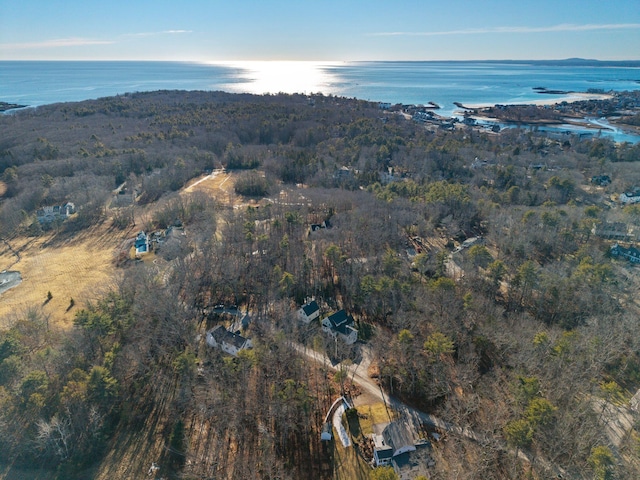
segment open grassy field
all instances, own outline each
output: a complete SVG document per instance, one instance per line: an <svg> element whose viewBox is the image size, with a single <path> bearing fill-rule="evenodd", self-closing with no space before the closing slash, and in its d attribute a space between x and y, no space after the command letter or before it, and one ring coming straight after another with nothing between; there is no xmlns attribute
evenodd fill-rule
<svg viewBox="0 0 640 480"><path fill-rule="evenodd" d="M249 198L236 194L234 190L235 181L241 173L236 171L231 171L215 170L210 174L195 180L182 190L183 195L195 192L202 192L208 194L213 198L221 205L226 207L239 208L250 206L257 206L260 202L255 199Z"/></svg>
<svg viewBox="0 0 640 480"><path fill-rule="evenodd" d="M109 228L112 223L108 220L102 224L73 235L51 232L39 237L20 237L9 241L11 248L0 242L0 271L7 270L19 271L22 277L21 284L3 293L0 302L0 328L7 327L28 309L34 307L42 308L52 324L67 327L71 325L76 311L90 302L101 298L112 285L117 274L114 260L117 253L127 241L134 238L137 231L135 227L122 231ZM210 195L223 205L233 207L249 205L257 202L245 199L235 194L233 186L238 174L231 172L215 171L211 174L196 180L184 189L183 193L202 192ZM75 303L73 308L69 309L72 297ZM51 300L47 301L48 291L52 294Z"/></svg>
<svg viewBox="0 0 640 480"><path fill-rule="evenodd" d="M358 453L354 447L344 448L338 439L332 442L333 454L333 478L336 480L367 480L372 478L372 469Z"/></svg>
<svg viewBox="0 0 640 480"><path fill-rule="evenodd" d="M210 195L223 205L228 206L232 206L240 203L240 198L234 193L234 183L237 175L233 172L227 172L220 170L216 170L209 175L199 178L183 189L183 193L202 192L206 193Z"/></svg>
<svg viewBox="0 0 640 480"><path fill-rule="evenodd" d="M359 419L359 428L363 436L367 436L374 433L373 425L378 424L382 424L390 422L396 419L397 415L395 411L387 408L382 402L380 402L369 405L362 405L356 408L361 416Z"/></svg>
<svg viewBox="0 0 640 480"><path fill-rule="evenodd" d="M114 256L117 249L127 238L133 238L136 232L113 230L109 229L110 221L71 236L63 234L56 235L52 233L37 237L22 237L8 241L13 250L19 254L20 259L4 244L0 244L0 271L7 269L19 271L22 276L22 283L2 294L0 301L0 327L7 327L26 310L32 307L40 307L45 314L49 315L51 324L66 327L71 325L76 311L91 301L99 299L113 283L117 270L114 264ZM72 297L75 303L74 307L68 310ZM53 297L47 302L47 294L50 290Z"/></svg>

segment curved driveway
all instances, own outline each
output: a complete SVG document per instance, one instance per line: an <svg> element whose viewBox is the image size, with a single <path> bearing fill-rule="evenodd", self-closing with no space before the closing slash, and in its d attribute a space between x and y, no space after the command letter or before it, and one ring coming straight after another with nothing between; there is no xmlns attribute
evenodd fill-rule
<svg viewBox="0 0 640 480"><path fill-rule="evenodd" d="M357 383L361 388L382 401L397 411L400 415L416 424L418 423L435 426L445 431L461 435L477 442L481 445L488 445L492 444L499 449L518 456L521 460L531 463L532 461L526 453L518 449L517 451L510 449L503 445L496 446L496 440L480 435L468 428L463 428L452 424L432 415L410 406L393 396L384 393L380 386L369 377L366 373L367 368L363 368L364 373L357 372L361 364L353 364L340 367L348 370L353 382ZM297 351L315 362L325 365L336 371L339 369L339 364L334 366L326 355L291 341L291 346ZM566 471L560 467L551 463L540 457L535 457L536 462L557 475L566 476ZM362 367L368 367L368 362L364 362Z"/></svg>

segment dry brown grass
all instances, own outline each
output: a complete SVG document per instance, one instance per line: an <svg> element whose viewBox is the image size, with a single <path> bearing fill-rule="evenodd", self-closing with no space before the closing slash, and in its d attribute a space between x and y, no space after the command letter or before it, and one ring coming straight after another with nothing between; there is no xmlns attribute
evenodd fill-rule
<svg viewBox="0 0 640 480"><path fill-rule="evenodd" d="M223 205L230 206L237 204L240 200L234 191L234 186L237 174L233 172L225 172L220 170L216 170L212 174L198 179L183 189L183 193L202 192L210 195Z"/></svg>
<svg viewBox="0 0 640 480"><path fill-rule="evenodd" d="M6 188L7 190L6 184L2 181L0 181L0 197L2 197L6 192Z"/></svg>
<svg viewBox="0 0 640 480"><path fill-rule="evenodd" d="M12 248L20 253L21 259L16 263L16 257L4 245L0 245L0 271L8 269L20 271L23 283L2 294L0 305L0 327L7 327L18 316L30 307L37 306L50 316L50 322L59 326L66 327L71 325L75 312L89 302L99 299L113 283L117 272L114 262L115 249L127 238L135 236L132 231L109 230L109 222L70 236L50 234L36 238L21 237L10 241ZM67 312L72 297L76 305ZM50 290L54 298L47 302L47 294Z"/></svg>
<svg viewBox="0 0 640 480"><path fill-rule="evenodd" d="M378 402L373 404L358 406L357 409L359 413L363 415L363 417L359 418L360 428L363 435L367 436L374 433L373 425L387 423L397 418L397 413L386 406L381 402Z"/></svg>
<svg viewBox="0 0 640 480"><path fill-rule="evenodd" d="M182 190L182 193L202 192L209 195L222 205L228 207L238 208L250 206L256 206L259 202L254 199L250 199L236 194L234 190L235 183L240 173L233 171L228 171L216 170L210 175L199 178Z"/></svg>
<svg viewBox="0 0 640 480"><path fill-rule="evenodd" d="M136 229L121 231L110 229L110 220L72 236L61 234L49 233L39 238L21 237L10 241L11 246L22 258L16 263L17 258L4 244L0 244L0 271L7 269L20 271L23 283L2 294L0 305L0 327L7 327L26 310L34 306L41 307L52 323L64 327L70 326L77 310L102 297L114 283L117 272L114 262L115 256L128 239L135 237ZM238 173L217 171L211 175L198 179L184 189L184 193L198 191L208 193L224 206L237 207L254 204L235 194L233 186ZM67 311L72 297L76 305ZM46 301L49 290L53 296L51 301ZM153 254L143 260L151 261Z"/></svg>
<svg viewBox="0 0 640 480"><path fill-rule="evenodd" d="M367 480L372 478L372 470L363 458L357 452L354 447L344 448L339 440L334 439L333 443L333 478L336 480Z"/></svg>

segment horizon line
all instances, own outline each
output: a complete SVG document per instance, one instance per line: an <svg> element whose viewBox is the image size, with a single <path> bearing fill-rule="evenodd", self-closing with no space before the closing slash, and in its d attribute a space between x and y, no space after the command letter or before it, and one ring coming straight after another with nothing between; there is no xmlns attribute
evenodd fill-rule
<svg viewBox="0 0 640 480"><path fill-rule="evenodd" d="M506 58L462 59L390 59L386 60L374 59L346 60L307 60L285 59L225 59L213 60L191 59L125 59L121 58L105 59L86 59L81 58L75 59L54 58L24 59L6 59L0 58L0 62L155 62L178 63L220 64L229 63L271 63L354 63L377 62L417 63L424 62L596 62L601 63L624 62L636 62L640 63L640 58L606 59L575 57L569 57L567 58L542 58L538 59L528 58Z"/></svg>

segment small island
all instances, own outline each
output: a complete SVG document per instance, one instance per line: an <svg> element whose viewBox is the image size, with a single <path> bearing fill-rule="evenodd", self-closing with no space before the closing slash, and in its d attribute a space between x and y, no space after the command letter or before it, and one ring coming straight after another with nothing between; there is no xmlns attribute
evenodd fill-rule
<svg viewBox="0 0 640 480"><path fill-rule="evenodd" d="M5 112L9 110L28 107L26 106L28 105L23 105L11 103L4 102L0 101L0 112Z"/></svg>
<svg viewBox="0 0 640 480"><path fill-rule="evenodd" d="M533 90L540 94L562 95L568 95L574 93L573 91L562 90L556 89L549 89L545 87L534 87Z"/></svg>

